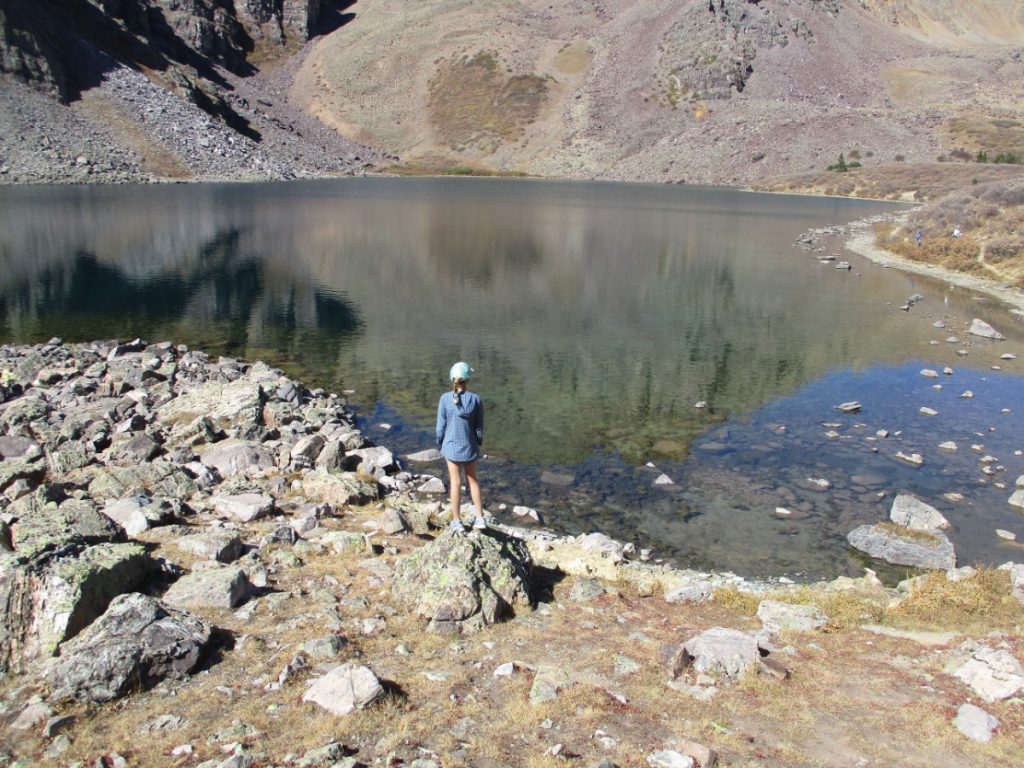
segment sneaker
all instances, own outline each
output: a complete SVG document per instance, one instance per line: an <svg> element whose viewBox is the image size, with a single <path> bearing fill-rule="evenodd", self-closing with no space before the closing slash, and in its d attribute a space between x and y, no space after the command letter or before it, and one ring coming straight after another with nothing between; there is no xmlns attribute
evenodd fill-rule
<svg viewBox="0 0 1024 768"><path fill-rule="evenodd" d="M465 527L460 519L453 519L450 523L449 527L452 532L459 533L465 533Z"/></svg>
<svg viewBox="0 0 1024 768"><path fill-rule="evenodd" d="M475 530L486 530L488 526L486 521L484 517L476 517L471 527Z"/></svg>

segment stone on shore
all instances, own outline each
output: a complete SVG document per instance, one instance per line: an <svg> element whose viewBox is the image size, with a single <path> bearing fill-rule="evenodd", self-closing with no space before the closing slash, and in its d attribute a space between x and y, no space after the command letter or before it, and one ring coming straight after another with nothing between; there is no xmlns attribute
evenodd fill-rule
<svg viewBox="0 0 1024 768"><path fill-rule="evenodd" d="M681 647L682 653L677 654L672 671L675 677L687 667L692 667L695 672L731 680L736 680L753 667L760 655L756 639L749 634L735 629L719 627L713 627L684 642Z"/></svg>
<svg viewBox="0 0 1024 768"><path fill-rule="evenodd" d="M996 340L1004 340L1005 336L998 332L990 325L986 322L976 318L974 318L968 331L969 334L984 338Z"/></svg>
<svg viewBox="0 0 1024 768"><path fill-rule="evenodd" d="M828 619L818 608L812 605L793 604L774 600L762 600L758 607L756 616L760 619L765 630L774 635L778 635L783 632L811 632L824 627L827 623Z"/></svg>
<svg viewBox="0 0 1024 768"><path fill-rule="evenodd" d="M225 479L252 471L257 472L270 468L276 467L276 460L272 453L259 443L234 439L228 439L213 444L200 454L200 461L208 467L216 469L220 476Z"/></svg>
<svg viewBox="0 0 1024 768"><path fill-rule="evenodd" d="M354 711L363 709L371 704L385 692L382 685L372 670L365 666L346 663L335 668L315 681L302 696L302 701L313 703L337 716L344 716Z"/></svg>
<svg viewBox="0 0 1024 768"><path fill-rule="evenodd" d="M352 472L333 474L317 470L310 473L302 478L302 490L307 500L331 504L335 509L349 505L362 505L379 498L379 490L375 483L371 483Z"/></svg>
<svg viewBox="0 0 1024 768"><path fill-rule="evenodd" d="M250 594L252 587L246 574L241 568L213 562L201 562L193 572L182 576L171 586L163 596L163 602L174 607L187 608L213 608L228 609L235 608L246 600Z"/></svg>
<svg viewBox="0 0 1024 768"><path fill-rule="evenodd" d="M955 552L952 544L944 534L938 531L915 531L890 524L861 525L846 535L851 546L871 556L893 564L927 569L948 570L955 567Z"/></svg>
<svg viewBox="0 0 1024 768"><path fill-rule="evenodd" d="M185 612L165 607L152 598L136 593L117 596L101 616L80 635L63 646L61 656L48 670L46 677L54 700L72 699L89 703L105 702L120 697L138 687L147 688L164 678L183 678L196 666L211 637L211 628L201 620Z"/></svg>
<svg viewBox="0 0 1024 768"><path fill-rule="evenodd" d="M242 494L214 496L210 501L212 507L221 515L244 522L249 522L268 515L274 510L275 504L274 500L271 496L260 493L242 493Z"/></svg>
<svg viewBox="0 0 1024 768"><path fill-rule="evenodd" d="M1008 503L1013 506L1024 509L1024 488L1016 491L1008 498Z"/></svg>
<svg viewBox="0 0 1024 768"><path fill-rule="evenodd" d="M1014 656L1007 650L992 647L980 641L969 640L960 645L951 655L946 665L946 671L959 679L967 685L979 696L987 702L999 701L1015 695L1024 688L1024 669Z"/></svg>
<svg viewBox="0 0 1024 768"><path fill-rule="evenodd" d="M925 531L932 531L949 528L949 521L936 509L909 494L900 494L895 497L890 510L890 520L895 524L912 530Z"/></svg>
<svg viewBox="0 0 1024 768"><path fill-rule="evenodd" d="M472 632L511 616L518 609L529 608L530 572L532 565L528 549L522 541L490 530L487 534L464 535L447 532L402 559L396 568L392 585L392 595L402 604L429 621L428 632Z"/></svg>
<svg viewBox="0 0 1024 768"><path fill-rule="evenodd" d="M181 394L158 409L157 417L171 432L172 436L187 431L196 419L205 417L218 429L246 428L261 425L263 418L263 411L268 398L260 385L244 377L231 382L210 381L200 384L190 391Z"/></svg>
<svg viewBox="0 0 1024 768"><path fill-rule="evenodd" d="M995 731L1000 725L999 720L984 710L970 703L961 705L953 722L956 728L968 738L975 742L986 743L990 741Z"/></svg>

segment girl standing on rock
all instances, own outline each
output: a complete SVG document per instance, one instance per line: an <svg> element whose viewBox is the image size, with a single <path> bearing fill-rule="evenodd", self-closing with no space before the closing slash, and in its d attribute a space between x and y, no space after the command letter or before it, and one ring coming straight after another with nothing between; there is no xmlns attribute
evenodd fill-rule
<svg viewBox="0 0 1024 768"><path fill-rule="evenodd" d="M465 362L454 363L450 371L452 390L443 394L439 399L436 426L437 444L447 463L450 482L450 495L452 510L451 530L460 533L465 531L460 514L462 473L464 473L476 514L472 527L476 530L486 529L480 489L476 474L476 466L483 437L484 418L482 401L477 395L468 391L467 385L473 374L473 369Z"/></svg>

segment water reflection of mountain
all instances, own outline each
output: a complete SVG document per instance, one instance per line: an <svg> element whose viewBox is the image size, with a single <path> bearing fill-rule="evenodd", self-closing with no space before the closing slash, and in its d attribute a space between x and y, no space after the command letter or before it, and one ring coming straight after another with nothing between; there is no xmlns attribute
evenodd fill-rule
<svg viewBox="0 0 1024 768"><path fill-rule="evenodd" d="M823 268L791 244L805 228L845 221L881 210L882 204L753 195L727 190L480 180L368 179L332 183L0 191L0 295L7 338L84 335L151 335L293 363L315 384L357 389L357 402L385 399L407 417L429 425L447 365L459 356L473 360L488 407L489 450L539 461L577 460L600 443L635 457L681 451L710 418L692 407L699 400L710 401L719 414L748 411L837 367L854 369L931 354L921 346L921 330L902 313L878 310L916 290L909 278L875 268L858 275Z"/></svg>

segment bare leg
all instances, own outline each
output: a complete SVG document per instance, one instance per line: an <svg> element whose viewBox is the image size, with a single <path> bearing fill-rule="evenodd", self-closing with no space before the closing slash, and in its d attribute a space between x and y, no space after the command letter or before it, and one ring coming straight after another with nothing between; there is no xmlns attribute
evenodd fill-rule
<svg viewBox="0 0 1024 768"><path fill-rule="evenodd" d="M476 473L477 465L477 461L471 461L464 465L466 474L467 483L472 501L474 505L477 519L483 518L484 514L483 509L481 492Z"/></svg>
<svg viewBox="0 0 1024 768"><path fill-rule="evenodd" d="M452 521L460 520L461 498L461 479L460 465L447 459L446 461L449 473L450 485L450 498L452 509Z"/></svg>

